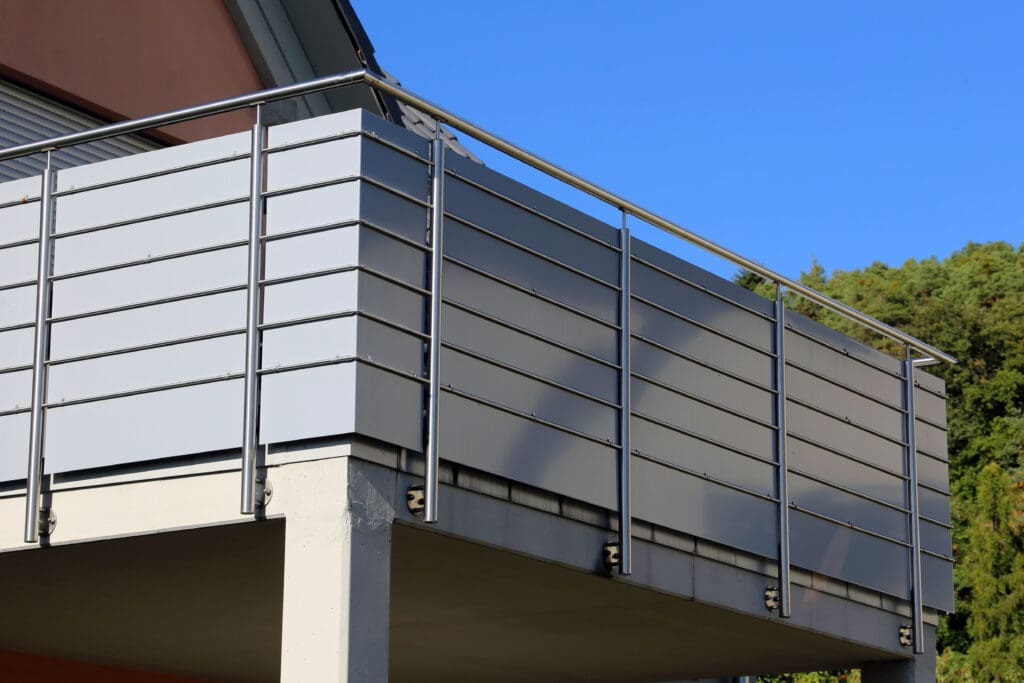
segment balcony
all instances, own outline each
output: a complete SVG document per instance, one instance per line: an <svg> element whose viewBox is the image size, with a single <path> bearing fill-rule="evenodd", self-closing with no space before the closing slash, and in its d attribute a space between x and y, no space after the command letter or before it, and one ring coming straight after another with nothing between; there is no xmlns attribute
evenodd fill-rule
<svg viewBox="0 0 1024 683"><path fill-rule="evenodd" d="M859 649L825 660L780 658L772 667L900 659L927 650L926 629L953 606L944 386L918 367L946 355L618 198L379 78L360 72L68 137L61 145L367 79L467 135L472 135L622 209L624 222L644 220L706 247L906 344L905 358L887 356L701 269L477 163L361 110L328 115L44 174L0 185L0 475L7 502L24 507L24 540L59 543L69 510L60 508L60 491L74 483L212 462L226 463L241 486L227 503L259 518L274 516L274 470L341 443L356 458L392 472L396 514L415 540L425 527L568 565L551 540L518 541L534 527L487 529L486 505L570 520L588 530L558 542L590 544L591 572L702 602L699 588L681 587L680 558L707 558L743 571L755 588L721 593L719 606L746 621L853 641ZM815 621L809 603L816 595L873 610L889 630L873 634L874 622ZM739 674L699 665L685 675ZM38 153L45 144L0 154ZM466 554L455 545L440 555Z"/></svg>

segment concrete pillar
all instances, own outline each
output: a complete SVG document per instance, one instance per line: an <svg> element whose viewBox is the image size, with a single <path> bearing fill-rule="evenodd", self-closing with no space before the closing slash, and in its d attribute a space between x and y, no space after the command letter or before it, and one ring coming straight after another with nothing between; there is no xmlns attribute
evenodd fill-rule
<svg viewBox="0 0 1024 683"><path fill-rule="evenodd" d="M870 663L862 666L862 683L933 683L936 679L936 634L935 627L925 624L924 629L924 645L925 653L906 660Z"/></svg>
<svg viewBox="0 0 1024 683"><path fill-rule="evenodd" d="M279 493L288 500L274 500L272 506L286 511L282 630L281 681L285 683L329 682L348 683L378 683L388 679L389 608L391 533L394 511L381 491L387 483L370 481L355 459L336 458L289 465L288 490Z"/></svg>

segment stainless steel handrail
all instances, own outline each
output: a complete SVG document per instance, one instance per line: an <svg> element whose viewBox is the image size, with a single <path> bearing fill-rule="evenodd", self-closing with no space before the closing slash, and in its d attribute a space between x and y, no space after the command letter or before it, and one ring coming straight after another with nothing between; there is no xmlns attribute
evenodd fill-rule
<svg viewBox="0 0 1024 683"><path fill-rule="evenodd" d="M420 109L457 130L473 137L518 160L568 184L650 224L685 240L808 299L827 309L854 321L878 333L898 341L930 357L952 364L957 362L955 357L793 279L776 272L708 239L514 144L503 138L366 69L362 69L304 82L278 87L109 125L0 150L0 161L164 126L289 98L306 95L358 83L366 83Z"/></svg>

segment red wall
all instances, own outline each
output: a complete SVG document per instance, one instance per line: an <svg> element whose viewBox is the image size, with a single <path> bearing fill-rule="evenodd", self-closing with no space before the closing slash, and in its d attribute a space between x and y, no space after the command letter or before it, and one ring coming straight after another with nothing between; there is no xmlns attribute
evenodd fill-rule
<svg viewBox="0 0 1024 683"><path fill-rule="evenodd" d="M0 75L23 84L111 120L132 118L263 88L222 0L0 0ZM161 131L170 139L189 141L240 130L252 124L252 113L244 111L178 125Z"/></svg>

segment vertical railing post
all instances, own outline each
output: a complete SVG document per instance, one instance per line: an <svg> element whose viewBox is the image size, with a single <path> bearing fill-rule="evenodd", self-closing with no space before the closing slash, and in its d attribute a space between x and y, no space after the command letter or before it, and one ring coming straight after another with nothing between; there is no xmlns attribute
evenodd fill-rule
<svg viewBox="0 0 1024 683"><path fill-rule="evenodd" d="M432 166L430 235L431 249L431 263L429 341L429 389L427 419L427 442L425 450L424 517L426 523L436 523L438 519L438 471L439 465L438 442L438 422L439 418L441 330L440 324L442 292L444 205L444 143L442 138L440 121L435 121L435 132L431 149Z"/></svg>
<svg viewBox="0 0 1024 683"><path fill-rule="evenodd" d="M256 473L259 442L259 422L261 341L262 287L264 246L262 236L264 219L264 153L265 131L262 105L256 105L256 118L251 134L249 220L244 388L241 502L241 514L254 514L258 503L256 493Z"/></svg>
<svg viewBox="0 0 1024 683"><path fill-rule="evenodd" d="M632 574L631 492L630 475L631 455L630 432L631 396L631 363L630 342L631 338L630 315L631 287L631 237L627 222L627 213L623 209L620 233L620 327L619 352L620 368L619 485L620 575L628 575Z"/></svg>
<svg viewBox="0 0 1024 683"><path fill-rule="evenodd" d="M41 495L47 390L47 366L50 343L50 326L49 319L51 310L53 249L52 240L54 207L52 195L56 172L53 166L52 151L48 151L42 180L40 202L40 217L34 338L29 451L26 488L26 506L24 540L28 543L37 543L41 533L46 534L49 529L41 528Z"/></svg>
<svg viewBox="0 0 1024 683"><path fill-rule="evenodd" d="M922 579L918 485L916 442L916 430L914 400L914 369L911 346L906 346L905 358L902 364L904 418L905 422L904 426L908 474L910 518L912 587L911 585L913 631L913 649L916 654L923 654Z"/></svg>
<svg viewBox="0 0 1024 683"><path fill-rule="evenodd" d="M786 424L785 345L785 307L782 288L777 282L774 309L774 375L775 403L774 408L777 491L778 499L778 567L779 589L779 615L784 618L791 617L790 544L790 533L787 456L786 452L787 430Z"/></svg>

